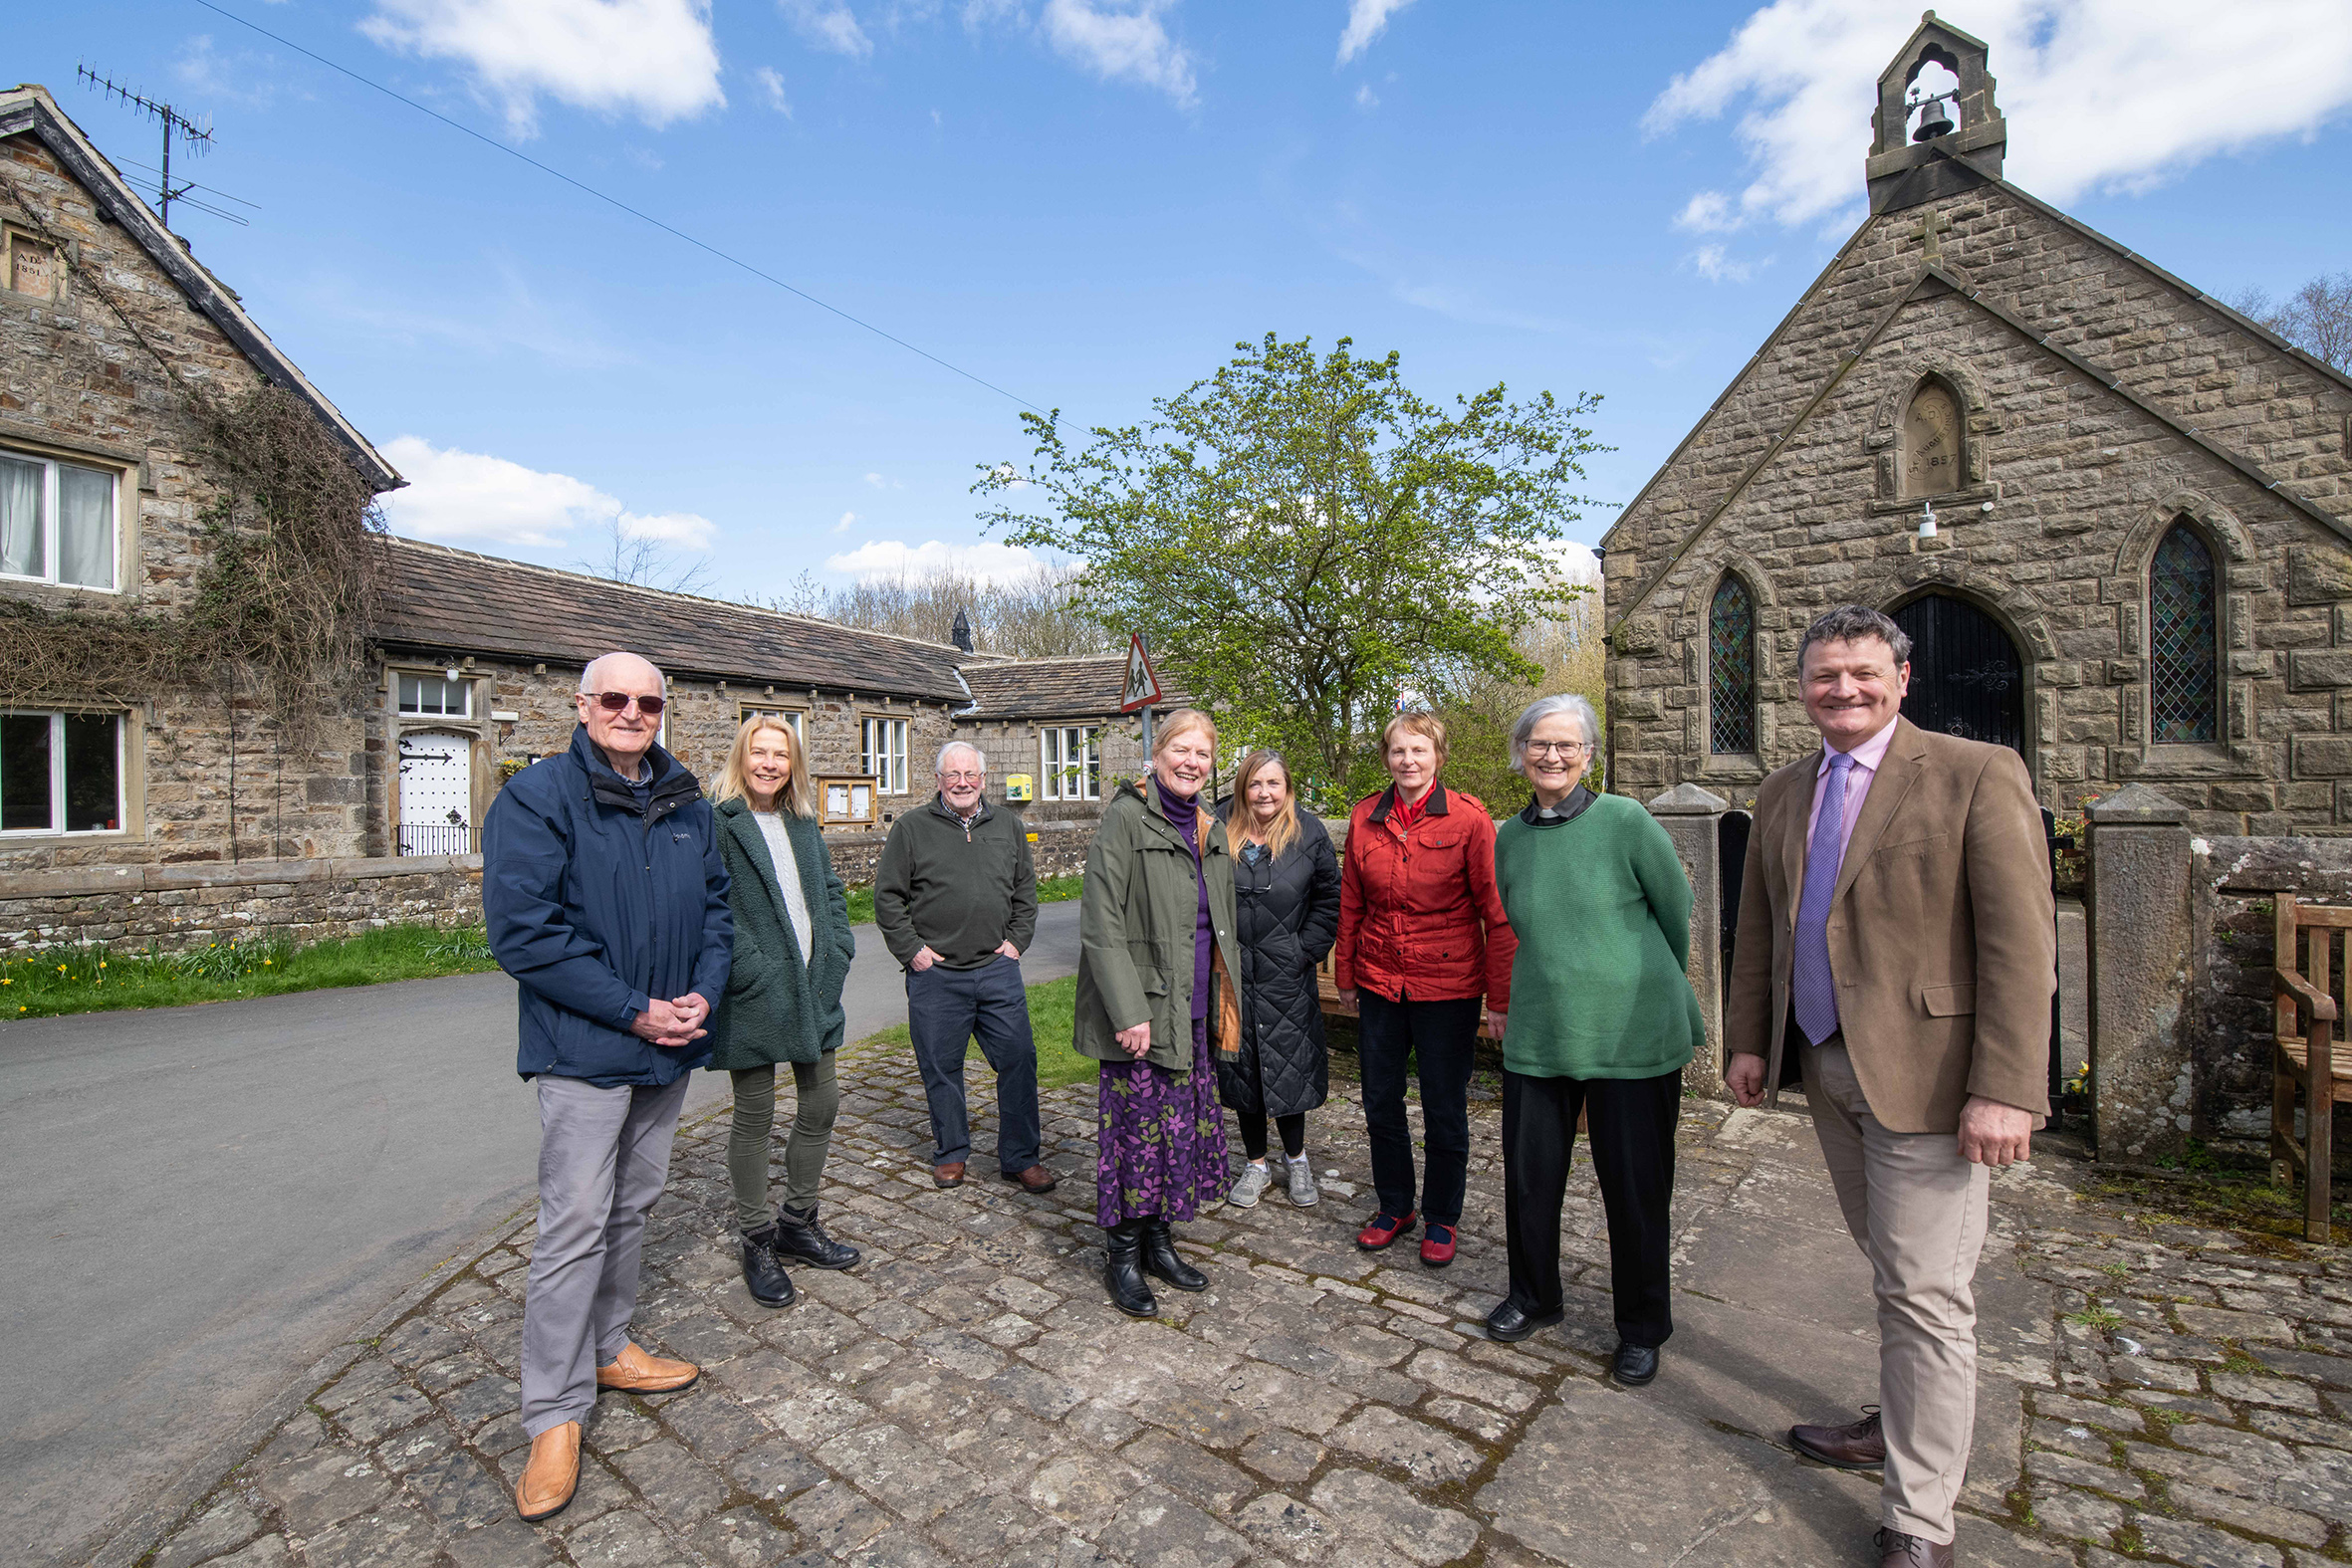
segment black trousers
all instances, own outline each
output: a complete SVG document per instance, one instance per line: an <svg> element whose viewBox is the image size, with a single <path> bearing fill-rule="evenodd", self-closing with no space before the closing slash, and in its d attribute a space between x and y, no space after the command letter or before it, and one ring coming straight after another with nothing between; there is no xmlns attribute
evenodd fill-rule
<svg viewBox="0 0 2352 1568"><path fill-rule="evenodd" d="M1530 1316L1560 1311L1563 1301L1559 1259L1563 1199L1579 1112L1587 1113L1592 1160L1607 1220L1616 1329L1628 1345L1656 1348L1670 1338L1670 1210L1682 1084L1680 1071L1642 1079L1578 1079L1527 1076L1505 1070L1502 1142L1506 1167L1506 1219L1511 1300Z"/></svg>
<svg viewBox="0 0 2352 1568"><path fill-rule="evenodd" d="M1415 1212L1415 1166L1405 1104L1407 1063L1416 1065L1423 1109L1426 1161L1423 1220L1430 1224L1458 1226L1463 1205L1469 1145L1468 1087L1474 1061L1474 1043L1483 1012L1483 999L1391 1002L1367 990L1359 990L1359 1064L1372 1170L1380 1213L1398 1219Z"/></svg>
<svg viewBox="0 0 2352 1568"><path fill-rule="evenodd" d="M1235 1112L1248 1159L1255 1161L1264 1159L1269 1151L1268 1119L1263 1113ZM1274 1118L1284 1145L1286 1155L1295 1157L1303 1152L1304 1112Z"/></svg>

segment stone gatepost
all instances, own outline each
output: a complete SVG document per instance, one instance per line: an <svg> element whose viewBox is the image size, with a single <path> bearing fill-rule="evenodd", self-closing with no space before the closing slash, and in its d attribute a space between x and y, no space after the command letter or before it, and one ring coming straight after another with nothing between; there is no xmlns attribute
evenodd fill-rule
<svg viewBox="0 0 2352 1568"><path fill-rule="evenodd" d="M2192 841L2186 808L2151 787L2133 784L2088 805L2089 869L2087 908L2091 1089L2097 1153L2106 1160L2143 1161L2183 1151L2190 1122L2191 1068L2188 1042L2182 1035L2191 966Z"/></svg>
<svg viewBox="0 0 2352 1568"><path fill-rule="evenodd" d="M1707 1040L1685 1071L1686 1090L1713 1098L1722 1098L1722 1004L1724 980L1721 942L1723 893L1719 845L1720 824L1730 802L1696 784L1687 782L1648 800L1647 808L1663 825L1673 841L1693 891L1688 975L1695 990L1706 1027Z"/></svg>

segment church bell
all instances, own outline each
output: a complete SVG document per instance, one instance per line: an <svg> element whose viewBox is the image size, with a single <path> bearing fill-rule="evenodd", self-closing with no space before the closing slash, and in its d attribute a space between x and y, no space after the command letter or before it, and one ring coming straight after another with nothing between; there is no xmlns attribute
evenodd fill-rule
<svg viewBox="0 0 2352 1568"><path fill-rule="evenodd" d="M1926 102L1921 118L1912 135L1913 142L1925 142L1937 137L1952 133L1955 128L1948 97L1940 97Z"/></svg>

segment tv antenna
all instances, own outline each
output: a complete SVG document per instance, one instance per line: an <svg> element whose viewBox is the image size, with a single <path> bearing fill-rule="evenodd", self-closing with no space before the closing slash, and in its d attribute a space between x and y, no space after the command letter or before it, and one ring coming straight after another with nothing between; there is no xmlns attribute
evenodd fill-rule
<svg viewBox="0 0 2352 1568"><path fill-rule="evenodd" d="M187 155L199 156L212 146L212 130L209 114L200 121L190 119L169 104L160 102L112 82L111 78L78 63L77 76L86 84L158 121L162 130L161 166L158 187L160 220L168 229L170 205L175 198L185 197L193 185L173 186L170 169L174 138L180 141Z"/></svg>

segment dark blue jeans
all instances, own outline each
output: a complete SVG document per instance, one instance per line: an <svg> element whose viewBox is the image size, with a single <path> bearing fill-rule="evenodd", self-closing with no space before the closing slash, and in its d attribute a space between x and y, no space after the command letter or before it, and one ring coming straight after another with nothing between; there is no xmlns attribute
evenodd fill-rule
<svg viewBox="0 0 2352 1568"><path fill-rule="evenodd" d="M1020 961L1001 956L974 970L952 970L941 964L906 975L910 1035L925 1089L935 1141L934 1166L968 1161L971 1151L963 1072L969 1042L976 1038L997 1077L999 1128L997 1155L1002 1172L1016 1174L1040 1163L1041 1136L1036 1054Z"/></svg>
<svg viewBox="0 0 2352 1568"><path fill-rule="evenodd" d="M1359 990L1359 1065L1373 1176L1380 1213L1399 1219L1414 1212L1415 1165L1404 1100L1408 1062L1417 1065L1424 1115L1426 1223L1458 1226L1463 1206L1469 1146L1468 1087L1474 1061L1474 1043L1483 1011L1483 999L1391 1002L1367 990Z"/></svg>

